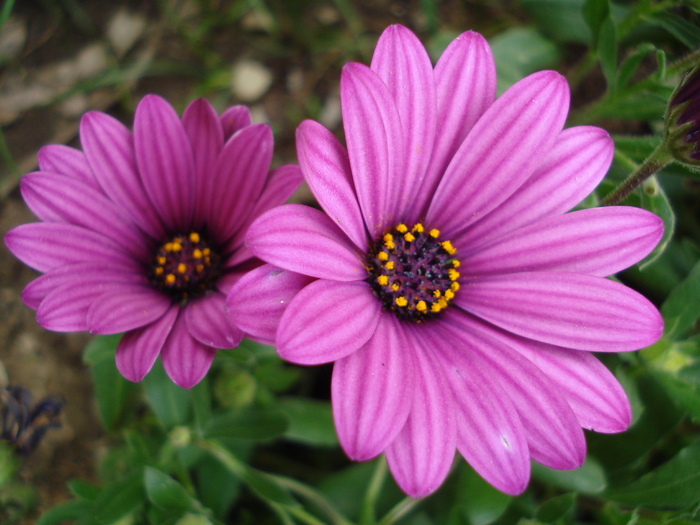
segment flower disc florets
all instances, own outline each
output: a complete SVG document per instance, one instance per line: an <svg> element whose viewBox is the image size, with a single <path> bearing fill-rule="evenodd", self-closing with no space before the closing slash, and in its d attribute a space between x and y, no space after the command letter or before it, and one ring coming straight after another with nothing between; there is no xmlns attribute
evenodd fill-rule
<svg viewBox="0 0 700 525"><path fill-rule="evenodd" d="M434 317L446 308L459 288L458 277L459 261L453 257L456 252L450 241L439 241L440 232L436 229L426 231L422 223L417 223L410 229L404 224L399 224L385 234L373 244L368 253L367 263L370 276L367 280L374 292L381 300L385 309L392 311L399 319L417 322Z"/></svg>
<svg viewBox="0 0 700 525"><path fill-rule="evenodd" d="M217 279L221 275L220 257L196 231L185 235L176 235L170 240L162 245L155 254L154 261L151 271L151 282L153 286L180 301L187 301L200 296L213 289Z"/></svg>

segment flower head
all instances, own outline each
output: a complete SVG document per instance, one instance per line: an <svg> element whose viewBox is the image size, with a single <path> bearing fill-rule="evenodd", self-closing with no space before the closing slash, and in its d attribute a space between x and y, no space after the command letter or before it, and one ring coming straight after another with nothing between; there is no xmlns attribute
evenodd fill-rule
<svg viewBox="0 0 700 525"><path fill-rule="evenodd" d="M392 25L380 37L370 68L356 63L346 64L341 77L341 99L347 149L327 130L314 121L304 121L297 130L298 155L304 176L324 212L292 203L267 212L252 224L245 241L252 252L267 262L234 284L227 302L233 321L259 338L276 341L278 353L291 362L308 365L333 362L332 393L334 420L341 445L353 460L367 460L384 452L396 481L409 496L422 497L437 489L448 473L456 450L489 482L506 493L519 494L528 483L531 458L551 468L568 469L580 466L586 453L582 428L618 433L630 424L630 408L623 390L609 371L588 352L632 351L654 342L663 331L658 309L636 292L605 277L637 262L652 250L662 235L662 220L644 210L626 207L569 211L598 184L612 161L613 143L605 131L590 126L563 130L570 97L565 79L556 72L544 71L525 78L495 100L495 66L486 40L470 31L453 40L433 69L424 47L407 28Z"/></svg>
<svg viewBox="0 0 700 525"><path fill-rule="evenodd" d="M244 333L230 323L224 311L226 292L247 270L259 264L242 244L248 224L261 213L287 200L302 178L297 166L283 166L269 172L273 145L272 133L266 124L252 125L247 108L236 105L219 116L205 99L192 101L180 119L169 104L155 95L145 96L136 109L133 134L114 118L100 112L88 112L81 121L80 135L84 152L59 145L46 146L39 152L39 171L24 175L20 187L26 203L42 222L20 225L5 236L7 247L22 261L44 274L25 287L22 300L37 311L37 321L43 328L65 332L88 330L96 335L126 332L117 349L116 363L123 376L135 382L144 378L160 354L166 371L176 384L188 388L200 381L209 368L217 348L236 348Z"/></svg>
<svg viewBox="0 0 700 525"><path fill-rule="evenodd" d="M692 71L688 72L676 89L670 99L665 119L667 148L676 160L694 168L700 168L700 66L696 66Z"/></svg>

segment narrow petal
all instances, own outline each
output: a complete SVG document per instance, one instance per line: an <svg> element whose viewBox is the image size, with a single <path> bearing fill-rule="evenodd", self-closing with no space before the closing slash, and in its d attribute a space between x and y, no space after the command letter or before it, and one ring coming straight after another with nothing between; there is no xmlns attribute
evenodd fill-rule
<svg viewBox="0 0 700 525"><path fill-rule="evenodd" d="M42 221L72 224L94 231L110 239L136 258L142 260L149 255L150 246L145 236L119 208L100 191L72 177L44 172L35 172L25 175L20 182L21 193L26 204Z"/></svg>
<svg viewBox="0 0 700 525"><path fill-rule="evenodd" d="M431 159L421 188L416 197L415 206L421 217L425 214L436 187L446 170L452 158L471 129L494 100L496 92L496 68L489 45L481 35L469 30L453 40L441 55L435 67L434 75L436 84L438 132L435 137Z"/></svg>
<svg viewBox="0 0 700 525"><path fill-rule="evenodd" d="M156 360L171 330L179 312L179 305L172 305L162 317L146 327L130 331L124 334L117 347L116 354L116 366L120 373L128 380L134 382L139 382L148 374Z"/></svg>
<svg viewBox="0 0 700 525"><path fill-rule="evenodd" d="M166 372L173 382L182 388L189 389L196 385L207 374L217 350L202 344L193 338L188 332L184 316L180 313L161 351L161 359Z"/></svg>
<svg viewBox="0 0 700 525"><path fill-rule="evenodd" d="M93 303L88 311L87 320L88 329L94 334L114 334L143 327L159 319L168 309L172 303L171 299L151 288L137 285L124 285L117 289L99 296Z"/></svg>
<svg viewBox="0 0 700 525"><path fill-rule="evenodd" d="M349 63L344 66L341 77L341 104L345 134L356 193L370 236L376 238L390 222L400 220L399 213L401 209L400 202L390 202L389 198L403 182L404 162L406 158L406 145L396 103L382 80L366 66L356 63Z"/></svg>
<svg viewBox="0 0 700 525"><path fill-rule="evenodd" d="M125 126L111 116L97 112L88 112L82 118L80 125L80 135L85 154L94 175L105 194L131 217L135 224L156 239L161 239L164 234L162 223L146 193L136 165L133 136Z"/></svg>
<svg viewBox="0 0 700 525"><path fill-rule="evenodd" d="M67 175L86 184L94 189L100 189L84 153L76 149L63 145L54 144L42 147L38 153L38 164L41 171Z"/></svg>
<svg viewBox="0 0 700 525"><path fill-rule="evenodd" d="M186 231L190 229L195 199L195 163L191 144L180 120L173 108L163 99L155 95L146 95L137 106L134 119L134 147L136 160L146 192L165 224L175 231Z"/></svg>
<svg viewBox="0 0 700 525"><path fill-rule="evenodd" d="M570 210L592 192L605 175L611 163L614 150L613 141L605 130L590 126L582 126L563 130L558 136L554 145L533 175L508 199L487 215L482 217L452 240L458 244L465 246L475 246L506 233L548 217L559 215Z"/></svg>
<svg viewBox="0 0 700 525"><path fill-rule="evenodd" d="M305 120L298 127L296 133L297 152L301 169L314 196L323 209L346 234L360 250L367 251L367 236L362 215L353 186L352 175L347 151L331 132L315 121Z"/></svg>
<svg viewBox="0 0 700 525"><path fill-rule="evenodd" d="M457 438L455 400L441 364L432 351L416 341L417 347L413 353L415 371L415 384L411 409L407 420L401 431L386 450L386 456L389 467L398 485L410 496L416 498L424 497L437 490L448 474L454 458Z"/></svg>
<svg viewBox="0 0 700 525"><path fill-rule="evenodd" d="M120 283L106 283L93 275L84 280L63 284L51 290L42 301L37 310L37 323L45 329L60 332L74 332L87 330L87 314L91 305L100 295L109 291L114 291L124 284Z"/></svg>
<svg viewBox="0 0 700 525"><path fill-rule="evenodd" d="M554 71L543 71L529 76L515 84L492 104L472 129L455 154L438 187L427 214L426 222L440 229L448 238L474 222L475 218L489 213L513 193L526 181L539 165L563 127L569 107L569 90L565 78Z"/></svg>
<svg viewBox="0 0 700 525"><path fill-rule="evenodd" d="M636 263L651 252L663 235L663 221L654 214L638 208L620 206L582 210L544 220L519 229L496 239L460 258L461 263L473 275L496 274L535 271L561 271L594 275L602 277L616 273Z"/></svg>
<svg viewBox="0 0 700 525"><path fill-rule="evenodd" d="M489 335L503 342L528 359L554 383L566 399L583 428L605 433L621 432L630 426L631 418L631 408L625 392L615 377L596 357L586 352L578 352L519 337L470 316L458 316L459 322L464 326Z"/></svg>
<svg viewBox="0 0 700 525"><path fill-rule="evenodd" d="M339 282L323 280L317 280L303 288L294 298L287 309L282 315L276 337L278 354L284 359L298 364L311 365L335 361L354 352L367 342L374 332L378 322L380 311L380 303L365 282Z"/></svg>
<svg viewBox="0 0 700 525"><path fill-rule="evenodd" d="M244 105L237 105L229 108L221 115L220 119L224 134L225 141L227 141L234 133L247 126L251 125L252 120L249 109Z"/></svg>
<svg viewBox="0 0 700 525"><path fill-rule="evenodd" d="M580 350L611 352L635 350L650 345L662 335L663 321L657 309L645 298L635 291L617 282L598 277L560 272L532 272L497 276L485 276L474 279L454 299L455 303L466 311L513 333L539 341Z"/></svg>
<svg viewBox="0 0 700 525"><path fill-rule="evenodd" d="M249 216L265 184L272 156L273 140L269 126L262 124L245 127L226 142L215 167L216 178L212 183L213 190L208 218L208 222L220 239L227 239L233 236Z"/></svg>
<svg viewBox="0 0 700 525"><path fill-rule="evenodd" d="M488 482L499 490L509 494L519 494L526 489L530 473L529 450L523 425L513 404L494 373L477 352L455 339L448 333L443 333L441 338L431 340L451 386L455 402L457 418L457 448L468 463Z"/></svg>
<svg viewBox="0 0 700 525"><path fill-rule="evenodd" d="M580 467L585 459L586 445L584 435L580 425L566 398L554 383L530 361L508 346L484 333L465 327L459 319L467 315L456 310L450 310L445 317L449 332L456 338L460 339L473 352L477 353L506 392L516 409L526 433L531 458L548 467L558 469L571 469Z"/></svg>
<svg viewBox="0 0 700 525"><path fill-rule="evenodd" d="M30 308L37 309L39 305L48 294L60 286L89 282L98 285L104 283L120 283L147 284L148 282L144 275L140 273L128 272L108 266L102 263L85 262L65 265L52 270L45 274L40 276L29 283L22 292L22 300Z"/></svg>
<svg viewBox="0 0 700 525"><path fill-rule="evenodd" d="M67 264L78 263L88 261L93 262L100 261L127 271L136 267L136 263L108 238L100 234L75 225L54 223L27 223L19 226L9 231L5 236L5 242L8 248L16 257L29 266L41 272L46 272Z"/></svg>
<svg viewBox="0 0 700 525"><path fill-rule="evenodd" d="M423 45L411 31L400 25L392 25L383 32L378 41L372 59L371 68L384 82L395 102L404 134L406 158L401 182L388 185L388 203L396 203L393 208L394 214L403 213L402 220L413 223L421 216L421 209L413 205L418 194L431 154L436 132L436 88L431 61Z"/></svg>
<svg viewBox="0 0 700 525"><path fill-rule="evenodd" d="M256 220L249 228L246 243L253 254L265 261L279 267L314 277L346 281L355 281L365 279L367 272L362 261L362 256L353 244L327 215L311 207L295 204L288 204L269 211Z"/></svg>
<svg viewBox="0 0 700 525"><path fill-rule="evenodd" d="M227 349L237 347L243 337L243 332L231 323L225 311L225 297L221 294L213 292L206 296L191 302L185 308L184 315L188 331L192 337L207 346L218 349Z"/></svg>
<svg viewBox="0 0 700 525"><path fill-rule="evenodd" d="M373 336L358 350L334 363L331 392L334 421L340 443L347 455L353 460L364 461L379 455L394 439L404 425L411 409L411 401L414 394L414 364L412 356L417 350L408 345L401 326L392 314L381 314Z"/></svg>
<svg viewBox="0 0 700 525"><path fill-rule="evenodd" d="M194 213L195 221L194 228L198 229L203 226L203 219L210 206L209 197L219 191L214 185L215 177L215 168L218 156L224 146L224 134L219 117L212 105L204 99L196 99L187 106L182 116L182 124L192 146L196 173L196 196Z"/></svg>
<svg viewBox="0 0 700 525"><path fill-rule="evenodd" d="M277 268L267 263L249 272L232 287L226 299L226 310L232 322L242 330L248 334L268 340L274 341L280 320L287 306L300 290L309 284L314 278Z"/></svg>

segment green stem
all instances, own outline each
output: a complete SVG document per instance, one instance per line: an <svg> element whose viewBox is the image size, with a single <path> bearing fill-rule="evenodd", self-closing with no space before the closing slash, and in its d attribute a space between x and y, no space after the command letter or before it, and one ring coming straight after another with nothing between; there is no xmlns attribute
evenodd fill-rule
<svg viewBox="0 0 700 525"><path fill-rule="evenodd" d="M406 515L416 507L422 500L406 497L391 509L381 520L377 525L391 525Z"/></svg>
<svg viewBox="0 0 700 525"><path fill-rule="evenodd" d="M653 174L669 164L673 160L667 149L665 142L662 142L642 164L624 181L601 201L600 206L609 206L618 204L624 200L631 192Z"/></svg>
<svg viewBox="0 0 700 525"><path fill-rule="evenodd" d="M388 470L385 458L382 455L377 461L375 469L365 494L360 522L362 525L375 525L375 514L376 504Z"/></svg>

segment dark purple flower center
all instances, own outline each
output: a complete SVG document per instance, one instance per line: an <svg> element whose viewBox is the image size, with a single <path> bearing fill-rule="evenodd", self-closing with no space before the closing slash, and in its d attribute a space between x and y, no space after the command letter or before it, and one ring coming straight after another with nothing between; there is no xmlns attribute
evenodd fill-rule
<svg viewBox="0 0 700 525"><path fill-rule="evenodd" d="M457 282L460 274L457 270L460 264L454 256L456 250L449 241L439 241L440 232L436 229L426 230L421 223L416 223L410 230L405 224L399 224L374 242L369 251L367 259L367 266L370 276L367 280L376 295L382 302L384 309L392 311L399 319L418 322L435 317L449 305L461 285Z"/></svg>
<svg viewBox="0 0 700 525"><path fill-rule="evenodd" d="M197 231L188 234L176 235L158 249L154 257L149 276L153 286L169 295L178 301L187 301L201 296L214 288L216 281L221 274L221 259Z"/></svg>

